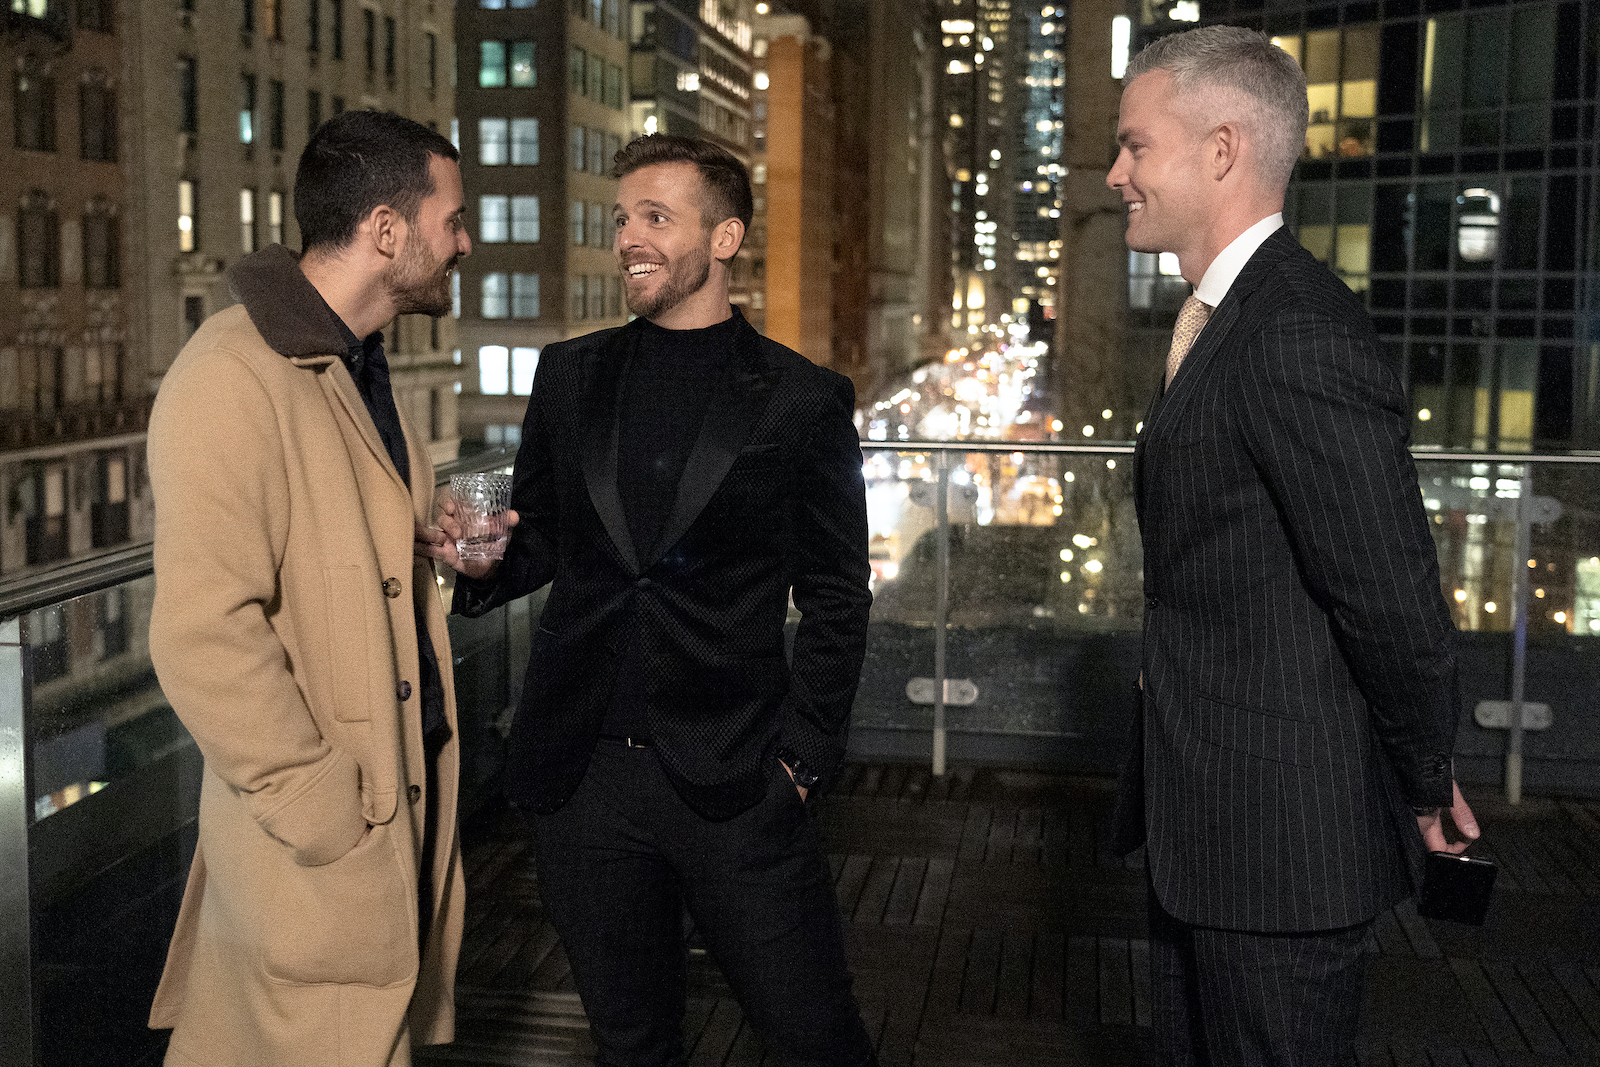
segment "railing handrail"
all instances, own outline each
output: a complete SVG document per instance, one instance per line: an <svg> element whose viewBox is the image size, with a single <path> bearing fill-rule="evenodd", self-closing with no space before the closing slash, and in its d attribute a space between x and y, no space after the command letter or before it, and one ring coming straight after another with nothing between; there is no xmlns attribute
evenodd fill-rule
<svg viewBox="0 0 1600 1067"><path fill-rule="evenodd" d="M0 620L16 617L76 597L90 594L147 576L153 572L153 543L149 540L123 546L0 582ZM511 464L515 457L514 450L499 448L441 463L435 467L436 485L443 485L451 474L480 472Z"/></svg>
<svg viewBox="0 0 1600 1067"><path fill-rule="evenodd" d="M0 582L0 619L7 619L146 576L153 571L152 545L149 541L128 545ZM1136 446L1131 442L1105 442L1098 444L980 440L950 441L909 440L895 441L861 441L865 452L940 453L1023 453L1103 456L1132 454ZM1600 465L1600 452L1513 453L1443 452L1424 447L1410 450L1417 461L1450 461L1483 463ZM436 481L442 485L451 474L485 471L512 464L516 455L513 449L499 448L441 463L436 468Z"/></svg>

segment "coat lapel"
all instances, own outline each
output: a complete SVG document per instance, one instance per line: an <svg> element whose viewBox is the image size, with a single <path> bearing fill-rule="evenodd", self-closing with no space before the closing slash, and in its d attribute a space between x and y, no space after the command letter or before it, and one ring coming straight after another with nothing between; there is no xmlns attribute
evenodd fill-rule
<svg viewBox="0 0 1600 1067"><path fill-rule="evenodd" d="M1197 382L1204 377L1208 366L1223 348L1241 316L1244 302L1262 283L1286 254L1285 241L1290 249L1298 246L1287 227L1281 227L1269 236L1245 264L1183 361L1171 384L1154 402L1142 438L1152 440L1170 426L1197 390Z"/></svg>
<svg viewBox="0 0 1600 1067"><path fill-rule="evenodd" d="M718 386L709 403L699 434L685 464L675 500L659 542L642 562L646 568L661 558L688 530L710 500L733 465L770 398L779 373L767 365L760 352L761 337L742 317L732 352Z"/></svg>
<svg viewBox="0 0 1600 1067"><path fill-rule="evenodd" d="M324 372L324 379L375 461L388 473L396 487L402 490L409 499L412 488L403 482L344 362L334 357ZM408 449L411 438L410 429L402 423Z"/></svg>
<svg viewBox="0 0 1600 1067"><path fill-rule="evenodd" d="M584 477L591 501L619 554L636 574L640 569L638 556L632 540L618 489L618 459L620 432L618 413L619 390L624 368L637 336L637 330L625 328L616 331L591 357L586 371L581 424L587 437L580 447Z"/></svg>

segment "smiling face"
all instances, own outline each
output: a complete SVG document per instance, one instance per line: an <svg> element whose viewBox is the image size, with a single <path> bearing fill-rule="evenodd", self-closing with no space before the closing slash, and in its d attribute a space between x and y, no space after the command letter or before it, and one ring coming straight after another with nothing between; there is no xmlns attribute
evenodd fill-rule
<svg viewBox="0 0 1600 1067"><path fill-rule="evenodd" d="M1212 183L1202 170L1206 137L1197 137L1185 109L1171 92L1171 76L1166 71L1154 70L1141 75L1124 89L1119 113L1118 138L1121 149L1105 181L1121 195L1127 210L1127 246L1134 251L1177 253L1181 263L1205 229L1211 207L1208 197Z"/></svg>
<svg viewBox="0 0 1600 1067"><path fill-rule="evenodd" d="M702 214L706 191L698 166L686 161L644 166L621 177L614 211L615 231L614 248L623 275L627 305L633 314L669 328L679 329L714 324L729 315L725 271L713 280L712 269L720 227L708 225Z"/></svg>
<svg viewBox="0 0 1600 1067"><path fill-rule="evenodd" d="M464 196L458 163L436 155L430 157L430 172L435 191L419 204L416 220L408 225L402 250L385 273L385 282L399 314L425 314L436 316L448 314L452 309L451 274L460 258L471 253L471 243L464 224Z"/></svg>

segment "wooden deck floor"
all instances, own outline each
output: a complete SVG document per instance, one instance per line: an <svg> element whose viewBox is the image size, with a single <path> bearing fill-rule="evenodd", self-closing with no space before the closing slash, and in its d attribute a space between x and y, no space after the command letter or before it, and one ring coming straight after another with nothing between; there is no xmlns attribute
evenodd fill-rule
<svg viewBox="0 0 1600 1067"><path fill-rule="evenodd" d="M1114 1067L1142 1063L1149 1011L1142 869L1105 854L1103 829L1111 801L1111 781L986 769L933 778L924 767L857 764L816 812L833 867L860 999L885 1067ZM1474 851L1501 863L1490 921L1480 930L1422 920L1409 905L1381 918L1368 945L1374 954L1359 1062L1386 1067L1559 1067L1600 1064L1600 802L1529 800L1515 810L1482 792L1473 798L1486 835ZM460 1019L455 1044L418 1051L421 1067L520 1065L571 1067L592 1062L593 1048L559 940L544 920L523 829L514 814L483 816L465 832L470 904L457 996ZM762 1064L764 1053L712 961L692 949L690 1010L684 1024L694 1066Z"/></svg>

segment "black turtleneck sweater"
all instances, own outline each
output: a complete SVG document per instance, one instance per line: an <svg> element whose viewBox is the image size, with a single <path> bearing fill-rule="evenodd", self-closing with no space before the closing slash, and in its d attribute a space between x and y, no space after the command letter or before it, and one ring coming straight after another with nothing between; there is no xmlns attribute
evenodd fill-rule
<svg viewBox="0 0 1600 1067"><path fill-rule="evenodd" d="M717 387L742 320L732 315L721 323L698 330L669 330L645 320L637 325L638 335L626 361L619 395L618 488L636 554L642 565L670 546L657 545L676 499L686 461L700 433L713 390ZM636 634L629 634L624 647L628 662L622 671L602 728L604 734L621 737L648 737L648 727L643 716L643 673Z"/></svg>

